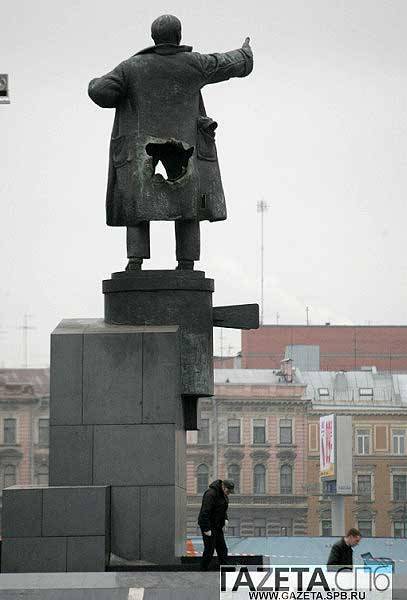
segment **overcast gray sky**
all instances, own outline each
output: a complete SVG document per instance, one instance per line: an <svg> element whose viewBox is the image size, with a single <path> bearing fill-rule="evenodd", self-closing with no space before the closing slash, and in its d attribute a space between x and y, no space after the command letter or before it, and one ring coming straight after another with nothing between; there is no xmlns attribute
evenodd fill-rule
<svg viewBox="0 0 407 600"><path fill-rule="evenodd" d="M240 46L245 36L250 34L256 65L250 77L206 87L204 93L208 114L219 122L217 145L228 209L228 222L202 225L202 257L197 266L215 279L214 304L253 302L260 298L260 225L255 203L263 198L271 206L265 217L265 323L290 323L304 323L308 304L311 323L407 324L407 255L405 248L407 169L407 45L405 40L406 0L285 0L263 1L150 2L85 0L16 0L1 4L0 71L10 76L11 105L0 105L0 187L1 207L0 366L22 366L23 356L21 327L24 313L31 314L30 365L39 367L48 363L49 334L62 318L103 316L102 280L125 267L125 229L106 227L104 207L108 146L114 111L97 108L87 97L88 80L104 73L141 48L150 45L150 24L157 15L171 12L183 21L183 42L202 52L226 51ZM152 225L152 269L175 267L173 224L160 223ZM224 330L224 351L239 349L239 333ZM219 352L219 331L215 332L215 350Z"/></svg>

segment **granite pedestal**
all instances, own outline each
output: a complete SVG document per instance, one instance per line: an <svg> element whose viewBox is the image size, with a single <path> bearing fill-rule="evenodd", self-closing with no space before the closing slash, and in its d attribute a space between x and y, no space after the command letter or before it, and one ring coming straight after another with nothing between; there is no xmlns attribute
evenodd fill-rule
<svg viewBox="0 0 407 600"><path fill-rule="evenodd" d="M142 326L112 325L97 319L63 321L52 334L51 347L50 462L50 486L107 485L112 489L111 518L112 553L127 559L172 562L183 553L186 503L185 478L185 433L181 392L180 330L178 326ZM71 365L68 377L65 364Z"/></svg>
<svg viewBox="0 0 407 600"><path fill-rule="evenodd" d="M103 281L103 290L105 301L105 321L111 324L130 325L178 325L180 332L181 388L182 396L203 397L213 395L213 319L212 296L214 289L214 280L205 278L205 273L201 271L136 271L113 273L111 279Z"/></svg>
<svg viewBox="0 0 407 600"><path fill-rule="evenodd" d="M213 359L212 336L213 326L232 327L254 327L258 325L258 305L212 308L213 281L202 272L188 271L140 271L116 273L102 285L105 298L105 319L78 319L62 321L51 336L50 461L50 487L5 491L3 571L27 570L50 571L83 570L105 570L108 549L123 559L169 565L178 564L184 551L186 514L186 429L197 429L197 404L199 397L213 396ZM101 490L107 490L104 517L88 514L99 502ZM34 552L36 557L34 564L27 562Z"/></svg>
<svg viewBox="0 0 407 600"><path fill-rule="evenodd" d="M2 573L104 571L108 564L110 553L110 486L90 487L45 487L35 486L25 487L13 486L3 491Z"/></svg>

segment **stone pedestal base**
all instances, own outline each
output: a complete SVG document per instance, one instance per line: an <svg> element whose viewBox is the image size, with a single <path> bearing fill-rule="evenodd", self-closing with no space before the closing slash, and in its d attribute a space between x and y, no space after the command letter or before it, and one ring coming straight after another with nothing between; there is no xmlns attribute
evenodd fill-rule
<svg viewBox="0 0 407 600"><path fill-rule="evenodd" d="M110 324L131 325L156 325L160 326L177 325L180 329L181 383L181 393L185 396L201 397L213 395L213 321L212 294L214 290L214 280L205 278L205 273L200 271L138 271L114 273L111 279L103 282L103 291L105 298L105 321Z"/></svg>
<svg viewBox="0 0 407 600"><path fill-rule="evenodd" d="M98 487L42 487L38 486L24 487L14 486L3 491L2 573L67 572L86 572L104 571L108 565L110 554L110 488L106 486Z"/></svg>
<svg viewBox="0 0 407 600"><path fill-rule="evenodd" d="M103 485L111 486L111 521L112 553L127 559L170 563L183 554L185 535L186 494L185 487L185 435L181 390L180 330L177 326L137 326L113 325L95 319L62 321L51 336L50 468L50 486Z"/></svg>

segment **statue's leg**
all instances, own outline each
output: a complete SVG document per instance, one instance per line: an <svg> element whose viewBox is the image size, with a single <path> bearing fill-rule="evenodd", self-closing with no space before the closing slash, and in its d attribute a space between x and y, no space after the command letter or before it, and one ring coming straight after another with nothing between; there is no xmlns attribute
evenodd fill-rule
<svg viewBox="0 0 407 600"><path fill-rule="evenodd" d="M127 227L127 256L129 260L126 270L128 271L135 270L140 270L144 258L150 258L150 223L147 221L143 221L135 226Z"/></svg>
<svg viewBox="0 0 407 600"><path fill-rule="evenodd" d="M194 221L175 221L176 253L176 258L178 262L177 270L193 270L195 260L199 260L200 256L200 226L199 221Z"/></svg>

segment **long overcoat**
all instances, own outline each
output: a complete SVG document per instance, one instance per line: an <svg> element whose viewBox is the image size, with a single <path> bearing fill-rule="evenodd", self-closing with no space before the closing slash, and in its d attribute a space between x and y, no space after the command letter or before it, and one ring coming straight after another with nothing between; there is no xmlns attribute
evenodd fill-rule
<svg viewBox="0 0 407 600"><path fill-rule="evenodd" d="M226 209L215 144L216 122L206 116L201 90L205 85L248 75L253 67L253 57L249 46L221 54L202 54L192 51L191 47L172 44L160 44L141 51L118 65L113 71L89 82L89 94L92 100L101 107L116 109L110 147L106 208L107 224L113 226L133 226L142 221L161 220L222 220L226 218ZM166 167L166 158L172 166L172 175L167 179L154 171L160 158Z"/></svg>

